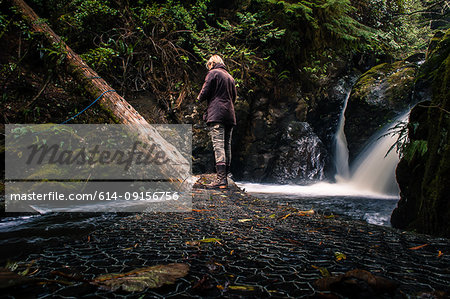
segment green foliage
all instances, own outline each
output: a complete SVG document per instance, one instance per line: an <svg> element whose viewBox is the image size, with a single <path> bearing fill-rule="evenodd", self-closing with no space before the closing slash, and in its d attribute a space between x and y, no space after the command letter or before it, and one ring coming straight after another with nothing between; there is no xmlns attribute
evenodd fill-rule
<svg viewBox="0 0 450 299"><path fill-rule="evenodd" d="M61 65L64 60L66 55L66 51L63 43L53 43L46 47L42 45L39 49L41 53L41 57L46 59L48 63L55 65L53 66L57 66Z"/></svg>
<svg viewBox="0 0 450 299"><path fill-rule="evenodd" d="M427 153L428 149L428 142L425 140L415 140L413 141L408 143L402 152L402 157L404 157L407 161L411 161L416 154L420 155L418 156L423 156Z"/></svg>
<svg viewBox="0 0 450 299"><path fill-rule="evenodd" d="M386 156L395 148L397 153L399 153L400 157L405 159L406 161L411 162L413 158L417 155L421 157L427 153L428 149L428 144L427 140L410 140L410 134L415 134L419 127L419 123L415 122L411 123L406 121L402 122L398 122L395 126L391 128L387 134L381 136L381 138L387 135L398 136L396 141L390 148L386 154Z"/></svg>
<svg viewBox="0 0 450 299"><path fill-rule="evenodd" d="M288 1L284 0L259 0L235 3L224 10L217 9L217 3L208 0L174 1L110 1L90 0L56 1L29 0L42 9L39 14L49 19L52 25L85 60L118 90L149 90L169 112L187 97L194 97L198 90L194 90L193 73L214 53L222 56L243 93L263 88L267 90L273 89L282 82L287 83L293 80L313 82L302 86L312 86L325 83L342 57L349 57L356 52L367 52L379 54L394 53L411 53L411 49L419 49L423 45L415 35L423 35L415 23L402 27L398 24L408 24L406 14L402 20L397 15L408 11L411 2L416 10L418 0L377 0L373 1L327 0ZM0 16L0 26L6 22Z"/></svg>
<svg viewBox="0 0 450 299"><path fill-rule="evenodd" d="M109 5L109 1L91 0L76 0L69 3L70 7L74 10L60 16L60 21L67 23L72 27L77 30L86 30L86 26L88 26L92 29L95 29L96 24L100 24L103 22L98 22L101 18L105 18L110 19L110 17L118 15L118 10L114 9Z"/></svg>
<svg viewBox="0 0 450 299"><path fill-rule="evenodd" d="M92 49L85 53L81 55L82 59L92 67L98 71L105 71L109 70L109 68L112 62L113 57L115 57L119 54L113 50L114 49L103 47L97 47L99 48Z"/></svg>
<svg viewBox="0 0 450 299"><path fill-rule="evenodd" d="M7 15L4 15L4 14L0 12L0 39L1 39L3 35L4 35L8 28L11 21L11 19L9 19Z"/></svg>
<svg viewBox="0 0 450 299"><path fill-rule="evenodd" d="M235 78L238 86L245 87L249 89L249 85L264 74L274 74L275 70L268 62L270 55L275 52L269 46L272 41L280 39L285 33L285 29L280 29L274 26L273 21L269 22L265 21L261 13L252 13L248 12L242 13L238 12L236 21L228 20L220 21L218 20L214 26L205 24L205 28L197 33L193 33L194 43L193 50L198 56L202 58L202 63L206 62L210 55L214 53L218 53L223 56L228 63L231 73Z"/></svg>

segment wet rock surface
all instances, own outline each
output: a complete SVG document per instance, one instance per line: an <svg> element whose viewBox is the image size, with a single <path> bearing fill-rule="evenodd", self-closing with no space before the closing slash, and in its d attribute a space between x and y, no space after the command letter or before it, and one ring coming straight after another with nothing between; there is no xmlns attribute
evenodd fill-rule
<svg viewBox="0 0 450 299"><path fill-rule="evenodd" d="M281 138L279 152L275 155L277 158L273 160L273 166L271 171L266 180L285 184L288 183L306 183L317 180L322 180L324 177L325 158L327 154L324 146L321 141L313 131L310 125L306 122L300 122L296 121L290 123Z"/></svg>
<svg viewBox="0 0 450 299"><path fill-rule="evenodd" d="M48 280L40 285L33 284L6 289L2 294L20 297L25 294L40 297L106 297L110 298L183 297L313 297L336 298L347 293L350 286L354 296L368 294L374 298L387 298L441 292L448 292L450 283L450 240L405 232L386 227L370 225L366 223L299 211L285 203L270 202L253 197L234 187L227 190L208 190L197 184L193 190L193 210L189 213L134 214L103 224L86 236L43 248L22 262L23 266L33 261L29 277ZM188 275L177 280L174 284L133 293L105 291L88 283L99 275L110 273L124 273L138 268L171 263L185 263L191 267ZM317 281L329 274L337 279ZM200 182L207 183L212 176L200 178ZM206 238L216 238L209 242L195 242ZM381 278L384 286L377 289L376 284Z"/></svg>

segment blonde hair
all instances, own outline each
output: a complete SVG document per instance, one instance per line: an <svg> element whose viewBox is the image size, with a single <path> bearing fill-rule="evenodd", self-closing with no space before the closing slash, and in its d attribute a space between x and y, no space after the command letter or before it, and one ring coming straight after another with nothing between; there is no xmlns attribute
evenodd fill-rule
<svg viewBox="0 0 450 299"><path fill-rule="evenodd" d="M219 55L212 55L209 59L206 64L206 66L209 70L213 68L216 64L224 64L223 60L222 59Z"/></svg>

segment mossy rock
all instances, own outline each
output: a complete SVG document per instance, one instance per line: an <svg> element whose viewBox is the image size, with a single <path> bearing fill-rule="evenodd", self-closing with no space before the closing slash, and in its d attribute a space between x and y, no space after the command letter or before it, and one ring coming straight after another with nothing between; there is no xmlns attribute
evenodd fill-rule
<svg viewBox="0 0 450 299"><path fill-rule="evenodd" d="M413 100L413 94L415 75L418 69L418 64L405 61L398 61L393 63L383 63L372 68L361 76L354 86L347 107L345 115L346 118L345 129L350 155L350 162L357 156L372 135L382 127L392 121L406 110L411 104Z"/></svg>
<svg viewBox="0 0 450 299"><path fill-rule="evenodd" d="M423 90L429 89L431 86L433 81L436 80L440 73L438 70L450 53L450 29L445 33L438 31L433 38L430 43L426 56L427 58L424 64L421 66L416 78L416 87L417 93L423 92Z"/></svg>
<svg viewBox="0 0 450 299"><path fill-rule="evenodd" d="M352 94L350 102L356 101L376 106L390 107L397 110L401 110L405 108L409 102L415 75L417 68L416 64L400 61L390 64L386 63L374 67L362 75L353 88Z"/></svg>

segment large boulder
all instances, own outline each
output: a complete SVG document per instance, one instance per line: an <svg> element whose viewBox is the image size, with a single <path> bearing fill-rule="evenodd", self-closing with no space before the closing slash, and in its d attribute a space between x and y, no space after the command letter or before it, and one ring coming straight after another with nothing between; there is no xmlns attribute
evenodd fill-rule
<svg viewBox="0 0 450 299"><path fill-rule="evenodd" d="M302 122L294 121L289 124L283 133L277 155L273 159L271 164L273 165L266 179L266 180L273 181L280 183L306 183L324 179L324 171L326 151L321 141L313 131L310 125L306 122Z"/></svg>

